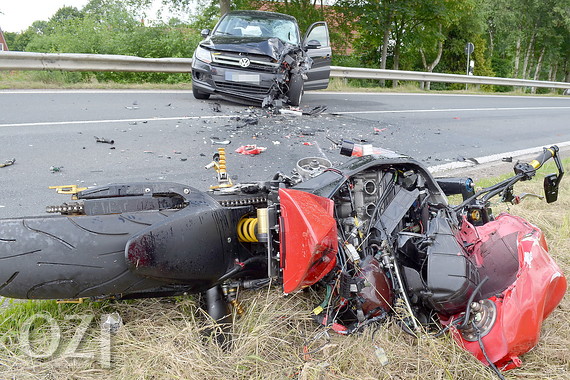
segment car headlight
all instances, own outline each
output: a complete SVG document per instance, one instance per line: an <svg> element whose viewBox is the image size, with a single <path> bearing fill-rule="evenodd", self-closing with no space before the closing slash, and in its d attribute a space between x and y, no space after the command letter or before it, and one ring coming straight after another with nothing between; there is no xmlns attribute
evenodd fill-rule
<svg viewBox="0 0 570 380"><path fill-rule="evenodd" d="M206 63L210 63L212 62L212 58L211 53L210 51L199 46L195 49L195 53L194 57L197 59Z"/></svg>

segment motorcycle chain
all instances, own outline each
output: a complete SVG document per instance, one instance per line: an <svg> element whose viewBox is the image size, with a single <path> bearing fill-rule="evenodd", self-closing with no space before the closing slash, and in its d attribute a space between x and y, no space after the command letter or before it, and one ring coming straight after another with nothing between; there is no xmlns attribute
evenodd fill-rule
<svg viewBox="0 0 570 380"><path fill-rule="evenodd" d="M267 203L267 197L263 196L259 196L257 197L240 198L230 199L217 199L218 203L223 207L231 207L242 206L253 205L263 203Z"/></svg>
<svg viewBox="0 0 570 380"><path fill-rule="evenodd" d="M46 213L58 213L64 215L81 215L85 214L84 206L83 203L76 202L74 203L63 203L62 205L52 206L46 206ZM218 200L218 203L223 207L231 207L253 205L258 204L267 203L267 197L263 196L257 196L259 197L238 198L230 199ZM174 207L178 209L183 208L187 205L183 203Z"/></svg>

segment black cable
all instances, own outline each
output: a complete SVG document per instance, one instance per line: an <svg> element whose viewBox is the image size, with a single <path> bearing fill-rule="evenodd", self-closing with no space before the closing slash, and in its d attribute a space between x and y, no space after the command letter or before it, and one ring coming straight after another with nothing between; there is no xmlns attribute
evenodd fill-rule
<svg viewBox="0 0 570 380"><path fill-rule="evenodd" d="M491 368L495 373L499 379L503 380L507 380L505 378L500 371L490 359L487 354L484 346L480 332L480 331L474 322L472 325L476 332L479 345L480 348L486 360Z"/></svg>
<svg viewBox="0 0 570 380"><path fill-rule="evenodd" d="M475 297L483 285L489 278L487 275L477 286L469 298L466 309L465 314L465 318L462 324L456 328L461 330L467 328L467 326L469 322L469 318L471 309L471 304L474 300Z"/></svg>
<svg viewBox="0 0 570 380"><path fill-rule="evenodd" d="M460 317L454 320L447 325L445 326L436 333L430 336L434 337L432 338L437 338L439 337L448 331L452 325L455 325L463 322L465 318L465 314L464 316L460 316Z"/></svg>
<svg viewBox="0 0 570 380"><path fill-rule="evenodd" d="M236 264L233 269L228 272L218 279L218 283L220 283L230 278L231 278L240 272L249 264L256 262L266 262L267 258L263 256L255 256L246 260L242 263L240 264Z"/></svg>

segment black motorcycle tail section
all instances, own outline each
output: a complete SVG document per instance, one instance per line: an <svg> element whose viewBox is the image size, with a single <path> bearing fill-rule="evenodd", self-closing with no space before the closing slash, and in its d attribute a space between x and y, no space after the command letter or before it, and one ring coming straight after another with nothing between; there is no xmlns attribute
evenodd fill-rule
<svg viewBox="0 0 570 380"><path fill-rule="evenodd" d="M233 265L234 254L237 250L238 239L235 227L243 212L222 207L210 197L202 193L198 193L192 198L193 204L178 212L175 216L148 227L131 237L126 245L125 257L130 270L143 276L178 283L190 284L200 289L209 288Z"/></svg>

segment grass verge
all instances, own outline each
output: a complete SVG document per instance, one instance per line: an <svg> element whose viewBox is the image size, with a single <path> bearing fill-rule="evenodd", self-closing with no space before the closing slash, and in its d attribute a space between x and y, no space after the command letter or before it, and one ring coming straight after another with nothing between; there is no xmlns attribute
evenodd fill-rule
<svg viewBox="0 0 570 380"><path fill-rule="evenodd" d="M348 337L325 333L312 322L309 313L318 302L318 296L310 291L284 297L276 286L262 291L244 293L239 296L246 312L232 325L233 344L224 350L214 341L213 327L199 307L198 298L190 297L71 305L45 301L16 303L4 308L0 318L0 378L37 379L90 379L94 378L139 379L431 379L495 379L495 375L470 355L462 350L448 337L434 338L424 335L417 339L410 337L392 323L370 328L362 334ZM533 350L522 357L523 367L505 373L506 379L570 379L570 301L567 297L544 323L540 342ZM510 207L510 212L526 218L540 227L545 232L551 253L566 274L570 273L570 188L569 180L562 182L558 203L550 205L536 199L527 199L520 205ZM109 312L118 312L125 324L113 335L107 353L99 324L100 318ZM91 316L85 333L73 355L66 352L78 333L81 316ZM56 323L60 336L57 348L47 357L31 357L26 351L32 350L35 354L50 353L54 327L49 323L51 317ZM516 192L541 193L541 179L517 184ZM382 365L377 355L379 347L386 353L388 364ZM496 206L496 213L506 210L506 206ZM22 330L30 336L24 340ZM105 364L104 355L111 359Z"/></svg>

